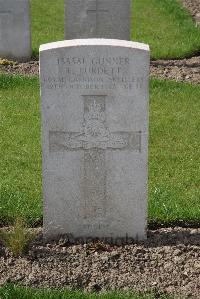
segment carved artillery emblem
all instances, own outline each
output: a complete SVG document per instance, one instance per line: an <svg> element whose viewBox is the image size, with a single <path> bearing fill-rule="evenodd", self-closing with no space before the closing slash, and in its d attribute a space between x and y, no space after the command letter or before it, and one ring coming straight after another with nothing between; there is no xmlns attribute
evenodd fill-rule
<svg viewBox="0 0 200 299"><path fill-rule="evenodd" d="M115 147L120 148L126 146L126 141L122 138L120 136L116 136L110 132L106 125L106 117L105 110L103 110L104 106L102 103L98 103L94 97L93 101L88 104L86 110L84 114L84 118L82 131L79 134L72 136L70 141L73 143L75 141L82 144L83 148L89 149L92 148L100 148L105 149L109 147Z"/></svg>
<svg viewBox="0 0 200 299"><path fill-rule="evenodd" d="M50 151L67 150L90 149L127 149L131 149L137 151L141 151L141 132L131 132L121 131L111 132L107 126L106 121L106 96L96 95L89 95L87 96L83 96L84 102L84 110L82 126L80 132L62 132L50 131L49 137L50 145Z"/></svg>

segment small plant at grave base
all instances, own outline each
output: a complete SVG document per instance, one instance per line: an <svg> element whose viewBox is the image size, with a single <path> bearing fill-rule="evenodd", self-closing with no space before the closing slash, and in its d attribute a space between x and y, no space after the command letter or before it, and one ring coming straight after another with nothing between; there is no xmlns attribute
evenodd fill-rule
<svg viewBox="0 0 200 299"><path fill-rule="evenodd" d="M34 234L27 231L27 228L25 223L23 219L21 218L17 218L14 223L14 225L11 229L2 231L1 234L1 238L5 246L12 252L14 256L19 256L24 253L27 247L29 242L33 239L34 235Z"/></svg>
<svg viewBox="0 0 200 299"><path fill-rule="evenodd" d="M0 58L0 65L6 66L7 65L14 65L15 63L15 62L5 59Z"/></svg>

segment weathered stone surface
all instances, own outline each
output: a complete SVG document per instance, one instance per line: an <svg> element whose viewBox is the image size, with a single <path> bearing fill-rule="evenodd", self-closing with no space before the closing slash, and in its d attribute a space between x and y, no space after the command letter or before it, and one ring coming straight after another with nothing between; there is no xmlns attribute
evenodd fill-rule
<svg viewBox="0 0 200 299"><path fill-rule="evenodd" d="M127 237L144 239L146 235L147 183L148 120L148 90L149 68L149 47L143 44L116 40L95 39L65 41L42 45L40 49L40 70L42 109L43 168L44 218L45 237L51 237L61 234L69 233L74 237L97 237L102 238L109 237L114 239Z"/></svg>
<svg viewBox="0 0 200 299"><path fill-rule="evenodd" d="M104 38L117 39L130 40L130 31L131 1L129 0L65 0L65 39L88 38Z"/></svg>
<svg viewBox="0 0 200 299"><path fill-rule="evenodd" d="M0 58L6 58L11 59L19 61L25 61L30 59L31 55L31 44L30 21L30 4L29 0L0 0Z"/></svg>

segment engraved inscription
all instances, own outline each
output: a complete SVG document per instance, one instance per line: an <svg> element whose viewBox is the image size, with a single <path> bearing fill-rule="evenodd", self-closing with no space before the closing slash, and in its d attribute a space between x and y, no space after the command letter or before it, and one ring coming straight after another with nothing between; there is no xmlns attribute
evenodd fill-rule
<svg viewBox="0 0 200 299"><path fill-rule="evenodd" d="M106 149L119 150L123 150L127 149L135 151L141 152L141 132L111 132L106 123L106 95L83 95L84 109L82 127L79 132L69 132L49 131L49 140L50 152L84 150L84 176L82 180L82 189L84 201L81 205L81 214L83 214L85 218L98 217L105 216L106 210L106 202L107 198L106 193L106 177L107 175L106 170L105 151Z"/></svg>
<svg viewBox="0 0 200 299"><path fill-rule="evenodd" d="M90 223L84 224L81 226L85 229L89 230L91 229L96 230L107 229L109 228L109 224L104 223L100 222L98 223Z"/></svg>
<svg viewBox="0 0 200 299"><path fill-rule="evenodd" d="M100 22L99 21L101 20L102 14L109 13L109 11L100 7L100 4L98 0L95 0L93 3L93 7L92 9L88 9L87 12L88 15L94 15L95 21L95 32L93 32L97 35L101 34L100 33L99 30L99 26Z"/></svg>
<svg viewBox="0 0 200 299"><path fill-rule="evenodd" d="M130 75L129 71L130 59L132 59L128 57L116 56L111 56L105 57L101 56L83 57L66 57L59 57L56 62L61 70L59 77L49 75L41 78L41 82L44 88L54 90L60 89L89 90L113 90L117 88L117 86L125 90L143 89L148 79L147 77L143 77L139 76L136 72Z"/></svg>
<svg viewBox="0 0 200 299"><path fill-rule="evenodd" d="M130 78L126 77L110 77L106 79L105 77L99 77L77 76L73 76L68 78L62 77L57 78L55 77L46 77L41 79L42 81L43 86L47 89L54 90L61 89L82 90L80 89L91 90L100 90L104 89L108 90L112 90L116 89L116 84L122 88L122 89L127 90L142 89L147 79L146 78L138 77L134 77Z"/></svg>

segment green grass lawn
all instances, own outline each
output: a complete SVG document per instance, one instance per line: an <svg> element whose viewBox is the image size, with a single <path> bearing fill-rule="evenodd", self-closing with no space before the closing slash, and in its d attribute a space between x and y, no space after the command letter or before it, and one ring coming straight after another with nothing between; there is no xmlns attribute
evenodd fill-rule
<svg viewBox="0 0 200 299"><path fill-rule="evenodd" d="M46 43L65 39L64 38L64 0L47 0L43 1L39 0L31 0L32 20L32 46L34 55L38 55L38 50L40 45Z"/></svg>
<svg viewBox="0 0 200 299"><path fill-rule="evenodd" d="M196 223L200 224L200 175L199 177L200 164L200 86L196 86L182 83L178 83L171 81L151 81L151 88L150 115L149 166L149 221L168 223L173 222L182 222Z"/></svg>
<svg viewBox="0 0 200 299"><path fill-rule="evenodd" d="M159 297L152 295L141 295L133 293L129 294L121 293L96 294L85 294L81 292L76 291L52 290L36 290L25 288L21 288L17 287L10 285L12 286L7 286L3 288L0 288L0 298L3 299L155 299ZM171 295L170 297L165 295L161 295L160 294L159 299L172 299Z"/></svg>
<svg viewBox="0 0 200 299"><path fill-rule="evenodd" d="M151 50L151 55L153 59L164 58L177 58L189 56L200 51L200 29L195 27L195 25L189 13L179 4L178 0L133 0L132 19L132 40L143 42L150 44ZM32 4L32 27L33 49L33 54L38 56L38 49L41 44L64 39L64 0L47 0L43 1L39 0L31 0Z"/></svg>
<svg viewBox="0 0 200 299"><path fill-rule="evenodd" d="M0 219L6 222L12 219L16 215L24 216L32 223L41 218L41 161L40 138L40 125L39 102L39 83L37 78L29 79L13 77L0 76L0 128L1 134L0 143L0 147L2 155L1 160L0 187Z"/></svg>
<svg viewBox="0 0 200 299"><path fill-rule="evenodd" d="M195 53L200 52L200 29L195 27L195 25L190 15L180 4L177 0L133 0L132 25L132 39L149 44L152 52L151 55L153 59L164 58L180 58L188 56Z"/></svg>
<svg viewBox="0 0 200 299"><path fill-rule="evenodd" d="M199 174L200 156L200 87L187 84L165 81L151 80L150 120L150 139L149 162L149 222L163 223L167 224L180 222L189 223L200 223L200 178ZM8 223L19 215L25 217L32 224L42 220L41 194L41 157L40 134L39 89L39 83L37 78L28 78L0 75L0 83L1 139L1 167L0 180L1 184L0 195L0 223Z"/></svg>

